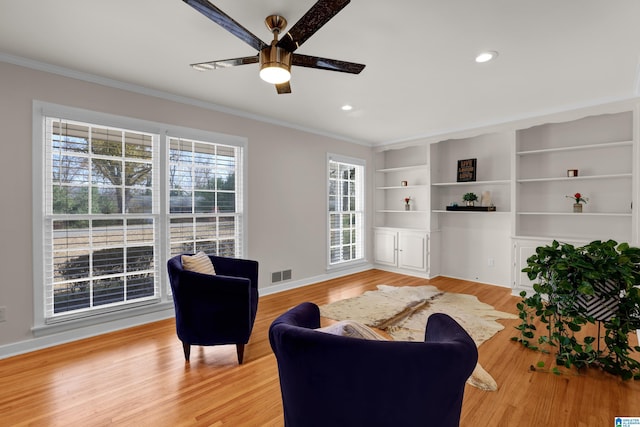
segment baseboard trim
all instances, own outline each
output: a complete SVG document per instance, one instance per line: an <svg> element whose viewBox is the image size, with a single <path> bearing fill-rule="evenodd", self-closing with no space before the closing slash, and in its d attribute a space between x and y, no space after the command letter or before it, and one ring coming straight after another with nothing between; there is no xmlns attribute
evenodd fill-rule
<svg viewBox="0 0 640 427"><path fill-rule="evenodd" d="M0 346L0 360L19 355L83 339L158 321L174 317L173 305L168 308L138 315L116 319L102 323L84 326L68 330L61 330L54 333L39 336L26 340ZM325 274L279 284L274 286L261 287L259 291L261 297L285 291L352 274L369 270L375 268L370 264L362 264L356 267L330 271Z"/></svg>

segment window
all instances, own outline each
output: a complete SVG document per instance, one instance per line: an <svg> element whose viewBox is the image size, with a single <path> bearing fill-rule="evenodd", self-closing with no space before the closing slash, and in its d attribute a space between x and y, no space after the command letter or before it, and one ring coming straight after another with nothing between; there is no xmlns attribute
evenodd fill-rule
<svg viewBox="0 0 640 427"><path fill-rule="evenodd" d="M159 124L89 112L41 103L42 110L34 110L34 153L42 153L34 166L34 260L42 260L41 266L34 262L36 329L45 325L134 309L170 301L168 280L163 266L171 255L201 250L211 254L242 257L244 233L242 174L244 139L179 128L162 129ZM180 134L198 136L198 140L182 138Z"/></svg>
<svg viewBox="0 0 640 427"><path fill-rule="evenodd" d="M357 159L350 159L330 154L328 162L328 192L329 266L336 266L364 260L364 161Z"/></svg>
<svg viewBox="0 0 640 427"><path fill-rule="evenodd" d="M45 249L45 265L51 266L45 285L45 316L52 319L62 314L158 297L156 266L157 207L154 203L158 191L156 181L158 158L158 137L147 133L102 126L50 117L46 117L45 122L46 181L44 226L46 242L50 242Z"/></svg>
<svg viewBox="0 0 640 427"><path fill-rule="evenodd" d="M238 197L238 182L241 148L177 138L169 138L169 193L171 254L202 251L223 256L238 257L241 252L241 201Z"/></svg>

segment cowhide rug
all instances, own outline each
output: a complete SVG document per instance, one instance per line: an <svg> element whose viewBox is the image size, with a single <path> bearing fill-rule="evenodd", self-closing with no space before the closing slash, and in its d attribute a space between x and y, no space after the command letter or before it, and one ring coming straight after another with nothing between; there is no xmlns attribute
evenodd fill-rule
<svg viewBox="0 0 640 427"><path fill-rule="evenodd" d="M428 315L438 312L447 314L456 320L469 334L478 346L504 328L496 319L516 319L516 315L495 310L492 306L481 302L473 295L444 292L433 286L401 287L378 285L378 291L368 291L357 297L341 300L320 307L322 317L338 320L353 320L384 331L396 341L423 341ZM478 364L467 383L484 390L497 390L497 385L494 379Z"/></svg>

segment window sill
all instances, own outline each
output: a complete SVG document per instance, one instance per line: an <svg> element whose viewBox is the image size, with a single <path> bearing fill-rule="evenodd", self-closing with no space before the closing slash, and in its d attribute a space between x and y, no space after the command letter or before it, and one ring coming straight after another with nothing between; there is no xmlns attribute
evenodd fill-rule
<svg viewBox="0 0 640 427"><path fill-rule="evenodd" d="M46 336L63 332L88 328L99 329L103 329L107 327L114 330L132 326L174 316L174 306L172 301L165 301L132 308L122 308L121 310L100 314L96 314L87 317L72 319L66 321L49 324L33 326L32 330L34 337L39 337Z"/></svg>

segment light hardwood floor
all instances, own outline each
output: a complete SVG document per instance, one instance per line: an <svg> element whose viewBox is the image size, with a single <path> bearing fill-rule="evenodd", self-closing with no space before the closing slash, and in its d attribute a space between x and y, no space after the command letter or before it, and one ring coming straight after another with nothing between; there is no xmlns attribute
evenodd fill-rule
<svg viewBox="0 0 640 427"><path fill-rule="evenodd" d="M189 365L184 362L182 348L175 334L173 320L162 321L23 355L0 361L0 426L90 426L113 425L138 426L281 426L283 421L276 363L268 342L267 331L274 318L299 302L308 301L322 304L357 295L380 284L401 285L431 284L447 291L472 294L501 310L514 312L518 298L511 296L509 289L444 278L428 280L375 270L361 273L261 298L254 332L245 352L245 363L238 367L234 346L193 347ZM517 320L503 320L506 328L479 348L480 362L494 377L499 385L498 392L485 392L466 385L461 426L614 426L614 416L640 416L640 382L623 382L612 376L598 372L557 376L528 370L540 360L551 361L510 341Z"/></svg>

